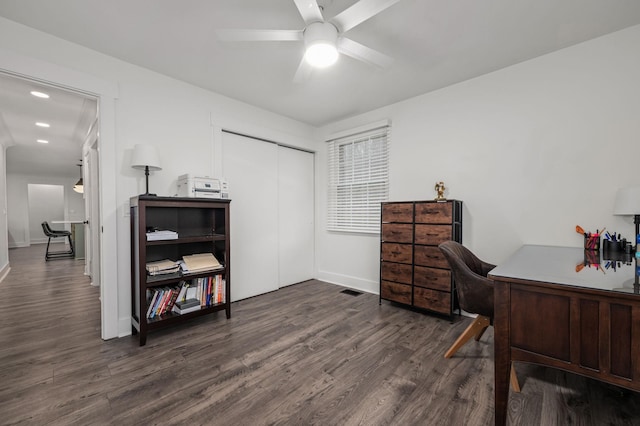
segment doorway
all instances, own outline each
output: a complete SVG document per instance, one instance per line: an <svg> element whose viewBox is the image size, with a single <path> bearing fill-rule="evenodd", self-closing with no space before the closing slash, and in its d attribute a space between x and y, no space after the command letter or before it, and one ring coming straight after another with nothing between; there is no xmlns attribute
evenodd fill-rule
<svg viewBox="0 0 640 426"><path fill-rule="evenodd" d="M94 97L98 103L98 121L100 130L99 169L99 185L100 215L99 222L93 232L100 232L100 282L106 285L100 285L101 339L111 339L130 332L130 322L119 319L118 291L119 276L117 231L117 215L118 203L116 193L116 150L115 101L118 97L118 84L110 81L76 70L0 48L0 73L11 75L68 89ZM0 166L6 168L6 159ZM109 267L105 268L106 263Z"/></svg>
<svg viewBox="0 0 640 426"><path fill-rule="evenodd" d="M5 151L3 166L6 177L7 230L8 248L27 247L33 244L46 243L47 239L43 232L41 223L46 221L56 229L71 229L71 221L80 235L84 235L83 247L89 247L84 252L98 253L97 258L76 257L76 263L85 263L80 267L84 274L91 277L91 284L99 285L99 249L98 226L94 226L95 231L84 230L87 213L93 212L96 224L100 223L98 204L90 202L99 198L99 174L95 170L99 162L98 147L98 99L88 94L0 71L0 114L2 130L13 137ZM33 253L43 251L42 256L37 256L33 259L44 262L44 251L36 246ZM78 165L89 158L81 169L80 180L78 180ZM101 318L100 312L96 312L96 318ZM91 179L83 177L82 173L87 174ZM51 243L62 243L61 239Z"/></svg>

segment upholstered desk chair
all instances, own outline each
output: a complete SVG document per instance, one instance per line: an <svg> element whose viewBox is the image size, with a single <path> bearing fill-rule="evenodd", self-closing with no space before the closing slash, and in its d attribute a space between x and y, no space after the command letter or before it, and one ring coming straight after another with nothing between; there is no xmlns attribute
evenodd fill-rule
<svg viewBox="0 0 640 426"><path fill-rule="evenodd" d="M458 338L445 354L445 359L453 356L459 348L469 341L473 336L477 342L489 326L493 324L494 310L494 292L493 281L486 276L495 266L479 259L469 250L459 243L454 241L448 241L440 244L439 248L449 263L455 281L460 307L467 312L478 315L474 320ZM514 391L521 392L512 364L511 371L511 385Z"/></svg>
<svg viewBox="0 0 640 426"><path fill-rule="evenodd" d="M48 238L47 246L45 256L45 260L55 259L60 258L71 258L75 256L75 252L71 236L71 232L64 230L53 230L46 221L41 224L44 233ZM53 252L49 251L50 243L52 238L67 238L69 242L70 248L68 251L55 251Z"/></svg>

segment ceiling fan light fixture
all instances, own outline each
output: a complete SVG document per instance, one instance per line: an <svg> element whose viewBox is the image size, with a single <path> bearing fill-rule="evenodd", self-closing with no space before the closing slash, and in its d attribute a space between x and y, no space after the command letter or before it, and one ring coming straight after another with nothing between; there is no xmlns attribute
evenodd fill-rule
<svg viewBox="0 0 640 426"><path fill-rule="evenodd" d="M338 52L335 45L323 43L317 43L308 47L305 54L305 58L308 63L314 67L319 68L325 68L334 64L338 58Z"/></svg>
<svg viewBox="0 0 640 426"><path fill-rule="evenodd" d="M306 47L305 60L311 65L318 68L324 68L332 65L337 61L339 54L336 46L337 42L338 32L335 26L326 22L316 22L309 25L304 32L304 38Z"/></svg>

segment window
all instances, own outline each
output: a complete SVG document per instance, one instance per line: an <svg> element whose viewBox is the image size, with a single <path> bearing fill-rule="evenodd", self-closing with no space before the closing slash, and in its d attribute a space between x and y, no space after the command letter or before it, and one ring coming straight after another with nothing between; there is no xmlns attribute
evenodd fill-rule
<svg viewBox="0 0 640 426"><path fill-rule="evenodd" d="M380 203L388 199L388 150L390 135L390 128L387 124L373 129L328 141L329 184L328 193L328 230L333 231L376 233L380 233Z"/></svg>

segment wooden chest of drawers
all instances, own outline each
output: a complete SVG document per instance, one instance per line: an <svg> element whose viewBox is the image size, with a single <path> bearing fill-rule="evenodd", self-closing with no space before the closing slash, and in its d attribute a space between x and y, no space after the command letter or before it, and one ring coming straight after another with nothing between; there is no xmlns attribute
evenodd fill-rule
<svg viewBox="0 0 640 426"><path fill-rule="evenodd" d="M381 224L380 277L380 301L387 300L452 317L458 306L455 290L455 284L448 263L437 246L442 242L449 240L462 242L462 202L458 200L449 200L445 202L425 201L391 202L382 203Z"/></svg>

